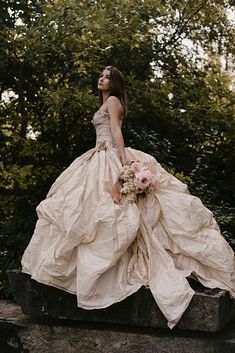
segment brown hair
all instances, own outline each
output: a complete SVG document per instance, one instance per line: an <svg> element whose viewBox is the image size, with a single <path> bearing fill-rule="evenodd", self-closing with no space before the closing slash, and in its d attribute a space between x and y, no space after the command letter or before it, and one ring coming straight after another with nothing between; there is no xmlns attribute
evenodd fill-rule
<svg viewBox="0 0 235 353"><path fill-rule="evenodd" d="M124 112L124 117L128 116L127 115L127 103L125 87L124 79L123 75L116 67L112 66L108 66L104 68L110 71L110 78L112 90L109 96L116 96L120 101L122 105ZM103 92L99 91L99 95L100 107L103 103L103 98L102 93Z"/></svg>

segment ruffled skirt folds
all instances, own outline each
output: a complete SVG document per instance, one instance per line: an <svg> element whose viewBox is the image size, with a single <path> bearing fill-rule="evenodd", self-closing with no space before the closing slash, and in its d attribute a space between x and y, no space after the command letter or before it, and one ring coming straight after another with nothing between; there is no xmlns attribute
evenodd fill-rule
<svg viewBox="0 0 235 353"><path fill-rule="evenodd" d="M46 199L37 206L38 219L33 236L22 258L22 271L31 275L36 281L59 288L76 295L78 306L87 309L95 309L104 308L127 297L138 290L142 285L149 286L152 293L159 307L167 319L170 328L176 325L194 295L194 291L189 285L186 277L192 274L205 286L211 288L217 287L227 290L235 298L234 263L234 252L222 236L213 215L197 197L190 195L185 184L164 170L153 157L143 152L127 147L126 154L128 159L143 162L153 172L157 174L158 183L155 192L138 198L138 202L129 202L124 196L119 204L112 202L111 189L122 167L116 148L108 147L104 149L93 148L75 160L57 179L50 189Z"/></svg>

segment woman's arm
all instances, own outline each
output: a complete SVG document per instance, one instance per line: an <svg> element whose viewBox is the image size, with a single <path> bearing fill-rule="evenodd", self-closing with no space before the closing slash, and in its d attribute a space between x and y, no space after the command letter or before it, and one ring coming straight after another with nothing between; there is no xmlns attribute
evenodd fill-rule
<svg viewBox="0 0 235 353"><path fill-rule="evenodd" d="M118 98L113 96L112 96L107 99L107 105L108 111L110 118L111 132L114 140L117 146L120 158L122 165L124 165L128 163L128 161L126 157L124 146L124 141L121 129L120 123L123 109L121 104Z"/></svg>

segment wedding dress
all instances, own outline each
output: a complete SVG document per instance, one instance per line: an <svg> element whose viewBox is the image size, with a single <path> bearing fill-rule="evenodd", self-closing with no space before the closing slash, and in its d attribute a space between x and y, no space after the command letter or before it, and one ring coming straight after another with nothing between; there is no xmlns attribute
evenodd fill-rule
<svg viewBox="0 0 235 353"><path fill-rule="evenodd" d="M112 200L110 192L122 167L116 146L111 134L109 115L100 109L94 114L93 121L96 130L97 140L95 147L76 159L58 178L50 189L46 199L41 202L37 208L38 219L34 233L22 259L22 271L31 275L34 280L77 295L77 306L87 309L95 309L104 308L122 300L136 291L143 285L149 287L159 307L167 319L170 328L176 325L194 295L194 291L190 286L186 277L192 274L205 286L211 288L217 287L227 290L235 298L234 261L234 252L222 236L213 215L198 198L189 194L186 185L163 169L152 156L129 147L125 148L127 159L143 162L157 177L158 183L155 191L139 198L136 202L130 202L123 196L119 204L115 204Z"/></svg>

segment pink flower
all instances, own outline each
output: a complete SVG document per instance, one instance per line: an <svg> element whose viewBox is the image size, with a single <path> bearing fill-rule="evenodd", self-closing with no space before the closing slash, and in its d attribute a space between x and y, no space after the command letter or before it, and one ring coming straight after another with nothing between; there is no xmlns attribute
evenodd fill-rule
<svg viewBox="0 0 235 353"><path fill-rule="evenodd" d="M130 167L133 172L136 173L141 171L141 167L140 163L136 162L133 162Z"/></svg>
<svg viewBox="0 0 235 353"><path fill-rule="evenodd" d="M157 179L156 175L152 174L148 167L144 165L140 162L133 162L128 165L123 167L119 175L119 181L122 187L120 193L125 195L129 201L133 201L137 200L137 194L145 194L149 193L153 191L157 184Z"/></svg>
<svg viewBox="0 0 235 353"><path fill-rule="evenodd" d="M141 171L137 173L136 172L134 183L138 188L143 190L150 186L151 182L151 177L152 175L150 171L148 170L143 170L145 171Z"/></svg>

